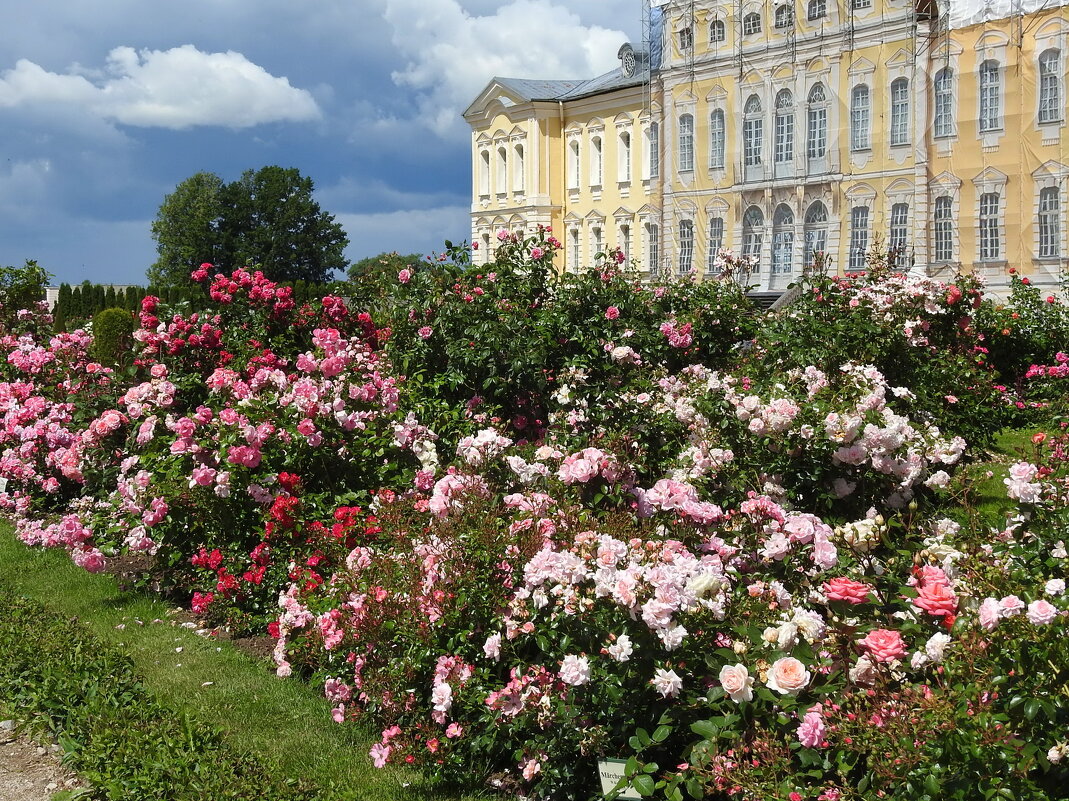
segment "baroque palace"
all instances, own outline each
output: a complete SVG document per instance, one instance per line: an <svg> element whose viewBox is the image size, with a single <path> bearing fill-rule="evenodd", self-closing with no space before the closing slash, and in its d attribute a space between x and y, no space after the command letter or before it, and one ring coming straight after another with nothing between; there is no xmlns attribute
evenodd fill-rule
<svg viewBox="0 0 1069 801"><path fill-rule="evenodd" d="M831 270L863 269L870 247L894 248L900 263L939 278L958 271L981 273L995 290L1014 267L1038 285L1055 286L1069 263L1069 134L1066 127L1069 0L704 0L646 0L643 43L622 45L619 68L593 79L545 80L494 78L463 114L472 128L472 240L481 244L475 259L488 259L498 230L523 231L549 225L563 245L557 268L573 270L591 265L595 253L617 246L648 275L713 273L717 250L727 247L756 261L751 280L763 291L783 289L821 252Z"/></svg>

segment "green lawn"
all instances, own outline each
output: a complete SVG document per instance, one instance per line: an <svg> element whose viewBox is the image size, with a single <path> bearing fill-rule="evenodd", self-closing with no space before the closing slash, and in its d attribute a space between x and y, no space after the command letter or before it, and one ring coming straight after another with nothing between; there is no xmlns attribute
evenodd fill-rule
<svg viewBox="0 0 1069 801"><path fill-rule="evenodd" d="M227 643L209 639L173 623L167 604L138 593L120 591L113 576L89 574L72 563L64 552L32 550L16 541L9 523L0 521L0 587L38 601L59 615L78 618L100 639L127 653L149 690L160 702L191 714L196 719L222 730L228 747L251 754L276 775L307 780L325 789L324 798L374 800L455 798L435 789L421 775L397 769L379 770L372 766L366 754L377 737L352 725L339 726L330 720L329 705L318 688L294 679L276 679L270 665L247 656Z"/></svg>

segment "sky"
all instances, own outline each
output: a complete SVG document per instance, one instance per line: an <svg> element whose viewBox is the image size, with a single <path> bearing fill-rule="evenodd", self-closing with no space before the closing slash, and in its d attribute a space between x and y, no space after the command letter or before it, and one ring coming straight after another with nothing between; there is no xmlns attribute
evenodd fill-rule
<svg viewBox="0 0 1069 801"><path fill-rule="evenodd" d="M17 265L34 258L59 282L141 283L156 254L150 226L164 197L183 180L200 171L214 172L226 182L266 165L295 167L315 182L315 200L343 226L351 242L345 254L351 261L386 251L427 254L470 237L470 130L460 115L492 77L588 78L615 68L620 44L641 37L642 0L153 0L0 0L0 173L0 265Z"/></svg>

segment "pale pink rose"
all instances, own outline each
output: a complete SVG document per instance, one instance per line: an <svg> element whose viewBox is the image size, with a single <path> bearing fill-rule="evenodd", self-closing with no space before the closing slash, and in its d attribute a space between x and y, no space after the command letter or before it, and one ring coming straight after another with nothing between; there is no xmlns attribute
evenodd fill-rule
<svg viewBox="0 0 1069 801"><path fill-rule="evenodd" d="M824 740L825 728L822 712L822 706L818 704L807 711L798 729L798 735L800 743L807 748L816 748L821 746Z"/></svg>
<svg viewBox="0 0 1069 801"><path fill-rule="evenodd" d="M407 284L411 280L412 274L409 269L405 268L398 272L398 281L403 284Z"/></svg>
<svg viewBox="0 0 1069 801"><path fill-rule="evenodd" d="M754 678L749 676L747 668L740 663L733 666L724 665L720 671L718 678L726 694L736 703L744 701L752 701Z"/></svg>
<svg viewBox="0 0 1069 801"><path fill-rule="evenodd" d="M573 686L580 686L589 682L591 673L590 669L589 660L584 656L568 655L564 657L559 673L561 680L566 684Z"/></svg>
<svg viewBox="0 0 1069 801"><path fill-rule="evenodd" d="M500 651L501 637L500 633L496 633L487 637L483 647L484 655L489 659L496 661L500 661Z"/></svg>
<svg viewBox="0 0 1069 801"><path fill-rule="evenodd" d="M1029 621L1035 625L1046 625L1052 622L1058 614L1058 609L1047 601L1041 599L1032 602L1028 605L1027 614Z"/></svg>
<svg viewBox="0 0 1069 801"><path fill-rule="evenodd" d="M782 657L772 664L767 675L766 684L769 688L783 695L796 695L810 683L811 675L802 662L793 657Z"/></svg>
<svg viewBox="0 0 1069 801"><path fill-rule="evenodd" d="M979 621L982 628L989 631L994 629L998 624L1000 616L999 602L994 598L988 597L980 605L978 612Z"/></svg>
<svg viewBox="0 0 1069 801"><path fill-rule="evenodd" d="M858 642L876 662L891 662L904 656L906 651L905 644L899 632L885 629L875 629Z"/></svg>
<svg viewBox="0 0 1069 801"><path fill-rule="evenodd" d="M521 763L523 777L527 781L531 781L541 770L541 765L539 761L532 758Z"/></svg>
<svg viewBox="0 0 1069 801"><path fill-rule="evenodd" d="M1022 613L1026 607L1025 603L1016 595L1009 595L999 601L999 613L1001 617L1005 618L1014 616Z"/></svg>
<svg viewBox="0 0 1069 801"><path fill-rule="evenodd" d="M377 743L370 748L369 754L375 767L382 768L386 765L391 751L391 747L380 743Z"/></svg>
<svg viewBox="0 0 1069 801"><path fill-rule="evenodd" d="M682 679L676 674L674 670L666 670L658 668L650 682L657 691L665 698L674 697L678 694L682 686Z"/></svg>

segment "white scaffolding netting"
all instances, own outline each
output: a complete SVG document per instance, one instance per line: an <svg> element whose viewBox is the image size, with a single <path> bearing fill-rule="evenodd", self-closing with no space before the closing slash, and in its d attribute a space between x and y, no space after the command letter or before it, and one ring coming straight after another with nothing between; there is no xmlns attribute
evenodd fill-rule
<svg viewBox="0 0 1069 801"><path fill-rule="evenodd" d="M1025 14L1069 5L1069 0L946 0L941 4L944 13L949 15L949 27L953 29L963 28L990 20L1002 19L1021 14Z"/></svg>

